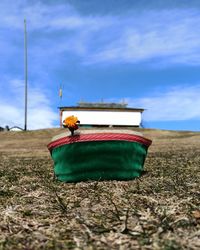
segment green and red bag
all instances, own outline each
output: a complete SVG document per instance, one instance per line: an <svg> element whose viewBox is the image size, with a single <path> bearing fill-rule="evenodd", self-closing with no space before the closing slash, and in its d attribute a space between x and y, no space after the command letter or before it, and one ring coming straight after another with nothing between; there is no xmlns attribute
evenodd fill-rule
<svg viewBox="0 0 200 250"><path fill-rule="evenodd" d="M138 177L142 174L145 160L148 148L151 144L151 140L145 138L139 133L127 130L125 131L115 131L117 130L109 131L104 131L100 130L94 131L82 131L81 134L76 134L71 136L64 133L58 136L54 137L48 147L54 162L54 171L58 180L66 182L73 182L93 180L129 180Z"/></svg>

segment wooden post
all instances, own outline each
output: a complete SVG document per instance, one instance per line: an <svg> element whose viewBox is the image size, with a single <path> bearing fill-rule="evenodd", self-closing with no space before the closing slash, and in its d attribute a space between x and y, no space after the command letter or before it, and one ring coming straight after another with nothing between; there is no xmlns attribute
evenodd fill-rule
<svg viewBox="0 0 200 250"><path fill-rule="evenodd" d="M63 121L62 120L62 115L63 111L61 109L60 111L60 127L62 128Z"/></svg>

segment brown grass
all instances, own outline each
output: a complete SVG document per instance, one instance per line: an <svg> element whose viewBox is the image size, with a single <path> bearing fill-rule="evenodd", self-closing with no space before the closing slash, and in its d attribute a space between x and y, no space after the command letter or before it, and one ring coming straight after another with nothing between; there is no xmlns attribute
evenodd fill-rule
<svg viewBox="0 0 200 250"><path fill-rule="evenodd" d="M146 174L139 178L131 181L126 181L83 182L75 184L62 183L53 180L53 164L46 146L51 137L64 130L57 129L22 132L0 132L0 217L0 249L89 249L163 249L167 250L174 249L200 249L200 133L150 130L143 130L144 136L153 139L153 143L149 150L145 165Z"/></svg>

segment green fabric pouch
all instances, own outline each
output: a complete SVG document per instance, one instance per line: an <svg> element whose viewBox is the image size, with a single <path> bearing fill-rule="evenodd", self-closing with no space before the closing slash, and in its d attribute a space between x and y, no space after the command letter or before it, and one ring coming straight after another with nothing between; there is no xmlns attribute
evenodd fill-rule
<svg viewBox="0 0 200 250"><path fill-rule="evenodd" d="M58 180L68 182L73 182L93 180L129 180L141 175L147 153L148 147L152 142L146 138L135 136L132 139L130 135L127 137L133 140L125 140L127 135L123 134L121 139L120 134L114 133L108 134L98 134L96 140L94 135L96 134L70 137L64 137L49 144L48 147L51 153L52 158L54 162L54 171Z"/></svg>

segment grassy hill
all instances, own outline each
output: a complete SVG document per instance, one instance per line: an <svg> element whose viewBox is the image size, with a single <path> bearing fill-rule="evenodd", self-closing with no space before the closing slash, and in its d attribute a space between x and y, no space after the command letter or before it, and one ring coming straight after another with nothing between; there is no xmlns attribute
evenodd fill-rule
<svg viewBox="0 0 200 250"><path fill-rule="evenodd" d="M63 183L53 180L53 163L46 146L50 142L51 137L63 131L62 129L49 129L45 130L22 132L0 132L0 222L0 249L89 249L200 249L200 133L152 130L141 130L145 137L152 139L153 143L149 150L145 165L146 174L139 178L131 181L116 181L69 183Z"/></svg>

